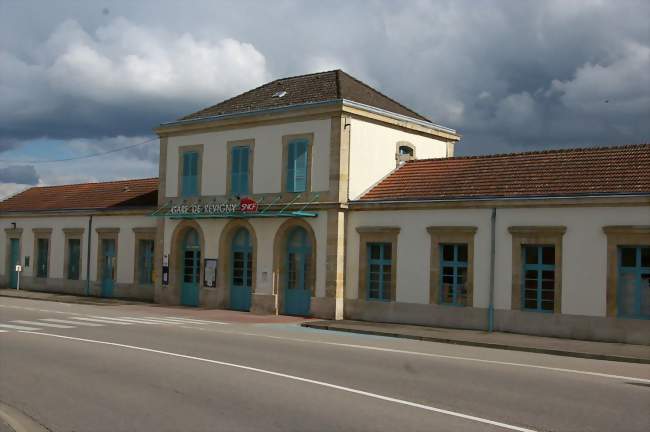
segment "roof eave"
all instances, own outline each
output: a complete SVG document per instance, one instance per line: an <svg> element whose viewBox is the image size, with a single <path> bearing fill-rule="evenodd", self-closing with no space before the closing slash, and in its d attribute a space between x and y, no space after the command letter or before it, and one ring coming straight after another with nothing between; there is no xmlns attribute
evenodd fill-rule
<svg viewBox="0 0 650 432"><path fill-rule="evenodd" d="M217 121L222 120L233 119L247 117L252 117L260 115L280 113L290 111L342 104L343 99L332 99L330 100L288 105L284 106L245 111L234 112L182 120L178 120L161 123L154 131L159 132L163 132L167 129L180 126L191 125Z"/></svg>
<svg viewBox="0 0 650 432"><path fill-rule="evenodd" d="M459 140L460 136L456 130L442 126L423 120L399 114L386 110L346 99L332 99L323 101L303 103L284 106L229 113L161 123L154 131L159 134L166 133L175 128L187 126L198 125L220 121L259 116L278 114L300 110L332 106L346 107L389 118L395 121L418 126L431 130L432 133L441 135L453 140Z"/></svg>
<svg viewBox="0 0 650 432"><path fill-rule="evenodd" d="M510 196L510 197L494 195L490 196L464 197L421 198L403 199L361 199L350 201L350 207L378 207L382 205L388 205L392 206L399 205L427 204L448 203L494 202L497 201L509 202L524 201L529 202L555 200L559 201L573 199L582 199L586 200L614 198L631 199L641 199L650 204L650 192L646 193L594 193L580 194L546 195Z"/></svg>

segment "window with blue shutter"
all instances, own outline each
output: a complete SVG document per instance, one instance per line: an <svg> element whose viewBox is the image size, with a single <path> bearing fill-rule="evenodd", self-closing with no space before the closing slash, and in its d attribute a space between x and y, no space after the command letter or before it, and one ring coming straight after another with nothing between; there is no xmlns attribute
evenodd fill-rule
<svg viewBox="0 0 650 432"><path fill-rule="evenodd" d="M184 197L198 196L198 174L199 154L195 151L187 151L182 154L182 158L181 195Z"/></svg>
<svg viewBox="0 0 650 432"><path fill-rule="evenodd" d="M288 142L288 161L286 185L287 192L303 192L307 190L308 160L308 139L296 139Z"/></svg>
<svg viewBox="0 0 650 432"><path fill-rule="evenodd" d="M250 146L236 146L231 148L231 193L235 195L244 195L249 193L249 170L250 150Z"/></svg>
<svg viewBox="0 0 650 432"><path fill-rule="evenodd" d="M640 246L620 246L618 249L618 269L617 302L618 316L624 318L650 319L650 245L642 245Z"/></svg>
<svg viewBox="0 0 650 432"><path fill-rule="evenodd" d="M440 303L457 306L463 306L467 305L467 284L468 262L468 248L467 244L440 244L441 273L440 276L441 280Z"/></svg>
<svg viewBox="0 0 650 432"><path fill-rule="evenodd" d="M68 271L67 275L69 280L79 280L80 270L80 264L81 250L80 239L68 239Z"/></svg>
<svg viewBox="0 0 650 432"><path fill-rule="evenodd" d="M49 240L44 238L37 239L37 272L36 276L42 278L46 278L48 275L48 267L49 245Z"/></svg>
<svg viewBox="0 0 650 432"><path fill-rule="evenodd" d="M554 302L555 298L555 247L551 245L526 245L522 247L523 268L522 281L522 310L544 312L553 312L555 306Z"/></svg>
<svg viewBox="0 0 650 432"><path fill-rule="evenodd" d="M142 239L139 242L139 255L138 259L139 263L139 284L153 284L153 267L154 245L154 240Z"/></svg>
<svg viewBox="0 0 650 432"><path fill-rule="evenodd" d="M392 278L392 243L368 243L367 246L367 296L368 300L373 300L390 301Z"/></svg>

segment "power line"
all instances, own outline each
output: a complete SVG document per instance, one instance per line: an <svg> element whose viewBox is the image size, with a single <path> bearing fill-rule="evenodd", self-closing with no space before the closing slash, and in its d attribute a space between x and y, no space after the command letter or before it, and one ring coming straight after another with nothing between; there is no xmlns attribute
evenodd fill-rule
<svg viewBox="0 0 650 432"><path fill-rule="evenodd" d="M20 160L0 159L0 162L11 163L27 163L31 164L64 162L84 159L102 156L109 154L114 153L121 151L130 149L135 147L149 143L158 139L157 137L154 137L145 141L127 146L106 151L87 155L65 158L60 159L38 160Z"/></svg>

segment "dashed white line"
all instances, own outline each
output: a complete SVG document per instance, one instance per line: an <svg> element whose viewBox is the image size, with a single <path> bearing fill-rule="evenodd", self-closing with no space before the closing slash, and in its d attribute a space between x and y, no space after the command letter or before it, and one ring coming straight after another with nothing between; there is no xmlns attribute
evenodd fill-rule
<svg viewBox="0 0 650 432"><path fill-rule="evenodd" d="M5 328L13 330L28 331L32 331L41 330L40 328L36 328L23 326L10 325L6 324L0 324L0 328Z"/></svg>
<svg viewBox="0 0 650 432"><path fill-rule="evenodd" d="M211 324L224 325L228 325L229 323L217 321L202 320L194 319L179 317L166 317L162 318L152 317L144 317L148 319L150 318L153 319L162 319L180 322L186 323L201 324Z"/></svg>
<svg viewBox="0 0 650 432"><path fill-rule="evenodd" d="M71 317L72 319L79 320L108 324L125 325L131 325L135 323L120 322L118 321L110 321L105 319L101 319L84 317Z"/></svg>
<svg viewBox="0 0 650 432"><path fill-rule="evenodd" d="M59 323L66 324L71 324L79 326L98 327L102 327L105 325L103 324L99 324L87 322L81 322L68 320L49 318L47 319L41 319L38 321L43 321Z"/></svg>
<svg viewBox="0 0 650 432"><path fill-rule="evenodd" d="M140 322L146 324L168 325L172 325L179 324L178 322L173 322L164 320L156 319L141 318L135 317L120 317L120 319L130 320L131 321Z"/></svg>
<svg viewBox="0 0 650 432"><path fill-rule="evenodd" d="M164 355L172 357L181 358L235 368L283 378L294 381L312 384L323 387L329 388L397 404L455 417L480 423L520 432L537 432L536 430L517 426L484 418L422 404L348 387L311 379L244 365L215 360L159 350L148 348L110 342L37 332L21 332L27 334L40 335L78 341L113 346Z"/></svg>
<svg viewBox="0 0 650 432"><path fill-rule="evenodd" d="M74 328L74 327L67 325L56 324L39 322L35 321L19 320L13 320L9 322L20 324L29 325L33 325L45 327L58 328L65 329Z"/></svg>
<svg viewBox="0 0 650 432"><path fill-rule="evenodd" d="M103 316L92 316L91 314L90 318L94 318L98 319L105 320L119 324L125 324L123 323L134 324L156 324L156 323L137 320L138 319L122 318Z"/></svg>

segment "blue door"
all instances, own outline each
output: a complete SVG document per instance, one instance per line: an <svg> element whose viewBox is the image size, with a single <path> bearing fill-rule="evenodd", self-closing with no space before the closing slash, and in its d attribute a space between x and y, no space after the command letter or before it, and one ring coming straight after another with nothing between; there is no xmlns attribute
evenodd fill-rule
<svg viewBox="0 0 650 432"><path fill-rule="evenodd" d="M113 295L116 265L115 240L113 239L102 239L102 252L103 258L102 260L101 297L112 297Z"/></svg>
<svg viewBox="0 0 650 432"><path fill-rule="evenodd" d="M250 234L245 228L240 228L233 238L231 246L230 299L231 309L245 311L249 311L251 306L252 284L252 247L250 239Z"/></svg>
<svg viewBox="0 0 650 432"><path fill-rule="evenodd" d="M181 297L181 304L188 306L199 306L200 266L201 255L200 248L200 243L197 232L191 228L186 234L182 254L182 263L181 263L183 275L182 274Z"/></svg>
<svg viewBox="0 0 650 432"><path fill-rule="evenodd" d="M284 281L284 313L290 315L296 315L305 316L309 315L310 310L311 292L311 281L310 274L312 266L311 259L311 244L306 230L300 227L296 227L290 232L287 239L287 244Z"/></svg>
<svg viewBox="0 0 650 432"><path fill-rule="evenodd" d="M9 271L10 275L10 288L17 288L18 274L15 270L15 266L20 264L19 247L19 239L10 239L10 267Z"/></svg>

